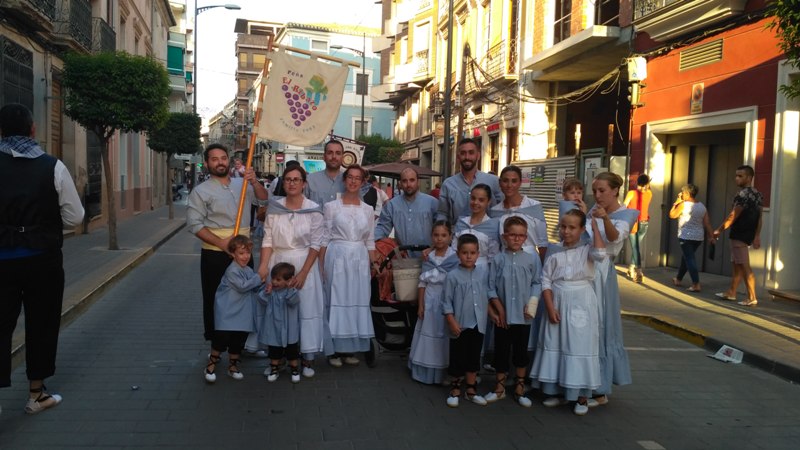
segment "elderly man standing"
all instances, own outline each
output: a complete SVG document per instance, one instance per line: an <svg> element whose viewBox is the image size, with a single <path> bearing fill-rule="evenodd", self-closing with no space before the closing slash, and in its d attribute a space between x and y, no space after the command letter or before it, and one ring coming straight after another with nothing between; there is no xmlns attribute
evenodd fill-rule
<svg viewBox="0 0 800 450"><path fill-rule="evenodd" d="M48 394L43 383L44 379L54 375L64 287L64 276L62 248L64 226L72 227L81 223L84 211L71 176L61 161L45 153L34 138L35 128L31 111L21 104L9 104L0 109L0 237L0 338L3 354L0 358L0 387L10 386L12 336L22 307L25 311L26 374L29 381L29 398L25 407L25 413L35 414L60 403L63 398L56 394Z"/></svg>
<svg viewBox="0 0 800 450"><path fill-rule="evenodd" d="M342 162L344 150L343 144L339 141L335 140L330 140L325 144L323 157L326 165L325 170L320 171L308 174L305 196L316 203L322 208L325 203L333 201L340 197L344 190Z"/></svg>
<svg viewBox="0 0 800 450"><path fill-rule="evenodd" d="M204 336L206 340L211 340L215 329L214 320L214 307L215 293L226 270L231 261L231 256L227 253L228 243L233 235L243 183L248 183L245 205L242 214L241 224L250 224L250 205L254 203L266 207L268 194L263 185L259 183L252 168L247 168L243 178L231 178L229 171L229 161L228 150L224 145L215 143L208 146L204 152L204 159L210 175L208 180L198 185L191 193L188 200L187 219L187 229L202 241L201 259L200 264L203 302ZM240 227L239 234L249 235L249 227Z"/></svg>
<svg viewBox="0 0 800 450"><path fill-rule="evenodd" d="M378 240L389 236L394 228L394 236L399 245L431 245L431 230L438 206L438 201L430 195L420 192L417 171L412 167L408 167L401 172L400 183L402 194L393 198L384 205L377 223L375 231L375 239Z"/></svg>
<svg viewBox="0 0 800 450"><path fill-rule="evenodd" d="M470 215L469 201L471 188L479 184L485 184L489 186L492 192L491 206L503 201L503 195L499 186L499 180L496 175L485 173L478 170L478 165L480 158L480 150L475 140L467 138L459 141L457 149L457 160L460 166L460 172L446 179L441 186L437 219L447 220L453 225L460 217Z"/></svg>

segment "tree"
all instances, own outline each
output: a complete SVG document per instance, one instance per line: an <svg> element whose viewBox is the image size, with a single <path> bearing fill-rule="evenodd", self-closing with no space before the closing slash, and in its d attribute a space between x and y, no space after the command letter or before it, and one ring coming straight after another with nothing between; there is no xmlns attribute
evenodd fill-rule
<svg viewBox="0 0 800 450"><path fill-rule="evenodd" d="M68 54L65 58L63 85L65 89L65 114L97 136L102 143L101 152L105 180L108 214L109 250L118 250L114 188L114 180L109 158L109 141L116 132L143 132L155 129L166 121L168 114L169 79L166 69L154 59L121 52L107 52L96 54Z"/></svg>
<svg viewBox="0 0 800 450"><path fill-rule="evenodd" d="M363 165L368 165L392 162L398 161L402 155L404 151L402 144L396 140L384 138L378 133L368 136L361 136L358 140L366 144L363 160Z"/></svg>
<svg viewBox="0 0 800 450"><path fill-rule="evenodd" d="M774 8L775 16L773 21L768 24L769 28L773 30L777 29L777 35L781 39L779 46L786 56L790 64L796 67L800 68L800 0L775 0L772 7ZM792 99L800 96L800 78L795 78L790 84L781 86L780 89L788 99Z"/></svg>
<svg viewBox="0 0 800 450"><path fill-rule="evenodd" d="M174 155L179 153L188 154L196 154L200 147L200 137L201 120L198 115L191 113L184 113L174 112L169 114L167 121L160 127L149 132L148 146L154 151L166 154L166 168L167 186L172 186L169 174L170 161ZM171 191L167 196L170 220L174 218L174 211Z"/></svg>

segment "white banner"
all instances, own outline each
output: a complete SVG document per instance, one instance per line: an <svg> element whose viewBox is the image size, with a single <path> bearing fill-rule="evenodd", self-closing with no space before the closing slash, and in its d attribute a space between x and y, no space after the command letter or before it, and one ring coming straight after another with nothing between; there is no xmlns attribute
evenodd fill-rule
<svg viewBox="0 0 800 450"><path fill-rule="evenodd" d="M336 135L330 134L328 140L336 140L341 142L344 149L342 161L342 166L349 167L350 165L357 164L362 165L363 157L366 145L364 143Z"/></svg>
<svg viewBox="0 0 800 450"><path fill-rule="evenodd" d="M309 146L321 143L333 127L339 112L348 72L348 67L290 55L285 52L275 52L270 54L271 66L265 92L261 119L258 125L258 135L267 139L300 146Z"/></svg>

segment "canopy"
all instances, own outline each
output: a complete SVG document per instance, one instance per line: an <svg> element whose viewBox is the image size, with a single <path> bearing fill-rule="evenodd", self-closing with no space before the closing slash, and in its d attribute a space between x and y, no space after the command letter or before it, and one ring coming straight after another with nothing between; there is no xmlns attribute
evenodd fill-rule
<svg viewBox="0 0 800 450"><path fill-rule="evenodd" d="M428 178L434 176L440 176L440 173L429 168L423 167L408 163L400 162L394 162L390 163L386 163L366 166L364 168L369 171L370 175L380 176L394 178L399 178L402 171L407 168L411 167L415 170L420 178Z"/></svg>

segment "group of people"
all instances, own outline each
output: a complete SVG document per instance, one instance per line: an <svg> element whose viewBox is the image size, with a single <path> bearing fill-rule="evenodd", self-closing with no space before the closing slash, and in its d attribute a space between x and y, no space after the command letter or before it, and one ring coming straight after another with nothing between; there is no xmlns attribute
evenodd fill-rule
<svg viewBox="0 0 800 450"><path fill-rule="evenodd" d="M523 407L532 403L526 394L526 376L547 396L546 407L574 401L574 413L584 415L591 406L606 404L612 386L631 383L629 363L623 344L618 287L613 261L635 224L647 230L639 209L628 209L617 200L624 180L610 171L597 175L590 186L596 204L589 210L583 200L583 184L569 179L563 186L564 202L560 205L559 244L549 244L541 203L520 193L522 173L515 165L504 168L499 177L479 171L480 148L476 142L464 138L456 148L460 171L437 186L436 198L419 191L419 181L413 166L401 172L400 190L377 210L365 202L371 189L364 169L356 165L342 168L343 144L330 140L324 147L325 170L308 175L300 165L287 165L279 184L281 195L270 195L251 168L232 167L225 146L212 143L203 154L210 178L193 189L188 200L187 229L202 241L200 264L205 339L212 342L203 377L214 384L222 353L228 352L227 376L241 381L240 360L243 349L266 350L271 363L264 374L269 382L277 381L285 358L293 383L315 375L314 360L322 353L332 366L360 363L357 354L367 351L374 334L370 310L370 279L382 257L375 251L375 241L393 235L399 245L427 246L419 282L418 318L409 359L410 376L423 383L438 384L451 376L447 406L458 407L460 397L482 405L503 399L513 371L512 398ZM0 171L4 173L0 201L0 267L2 338L8 351L0 361L0 388L10 385L10 339L22 306L26 311L26 359L30 393L25 410L32 415L59 404L62 396L48 392L43 381L54 373L63 288L62 227L80 224L84 212L70 174L61 162L43 152L36 141L32 113L20 104L0 108ZM714 239L730 227L735 272L730 290L716 296L735 300L737 284L744 279L748 292L747 306L755 305L754 280L747 258L747 246L759 247L762 196L751 187L753 169L742 165L735 174L740 191L723 225L711 231L706 210L696 201L697 187L685 185L669 215L681 219L680 236L685 262L674 281L678 284L687 270L693 281L690 290L700 290L693 254L704 233ZM477 391L477 375L484 355L493 351L496 385L484 396ZM258 267L254 264L249 215L266 207ZM238 204L243 192L247 204L237 225ZM43 275L53 282L42 284L35 281Z"/></svg>

